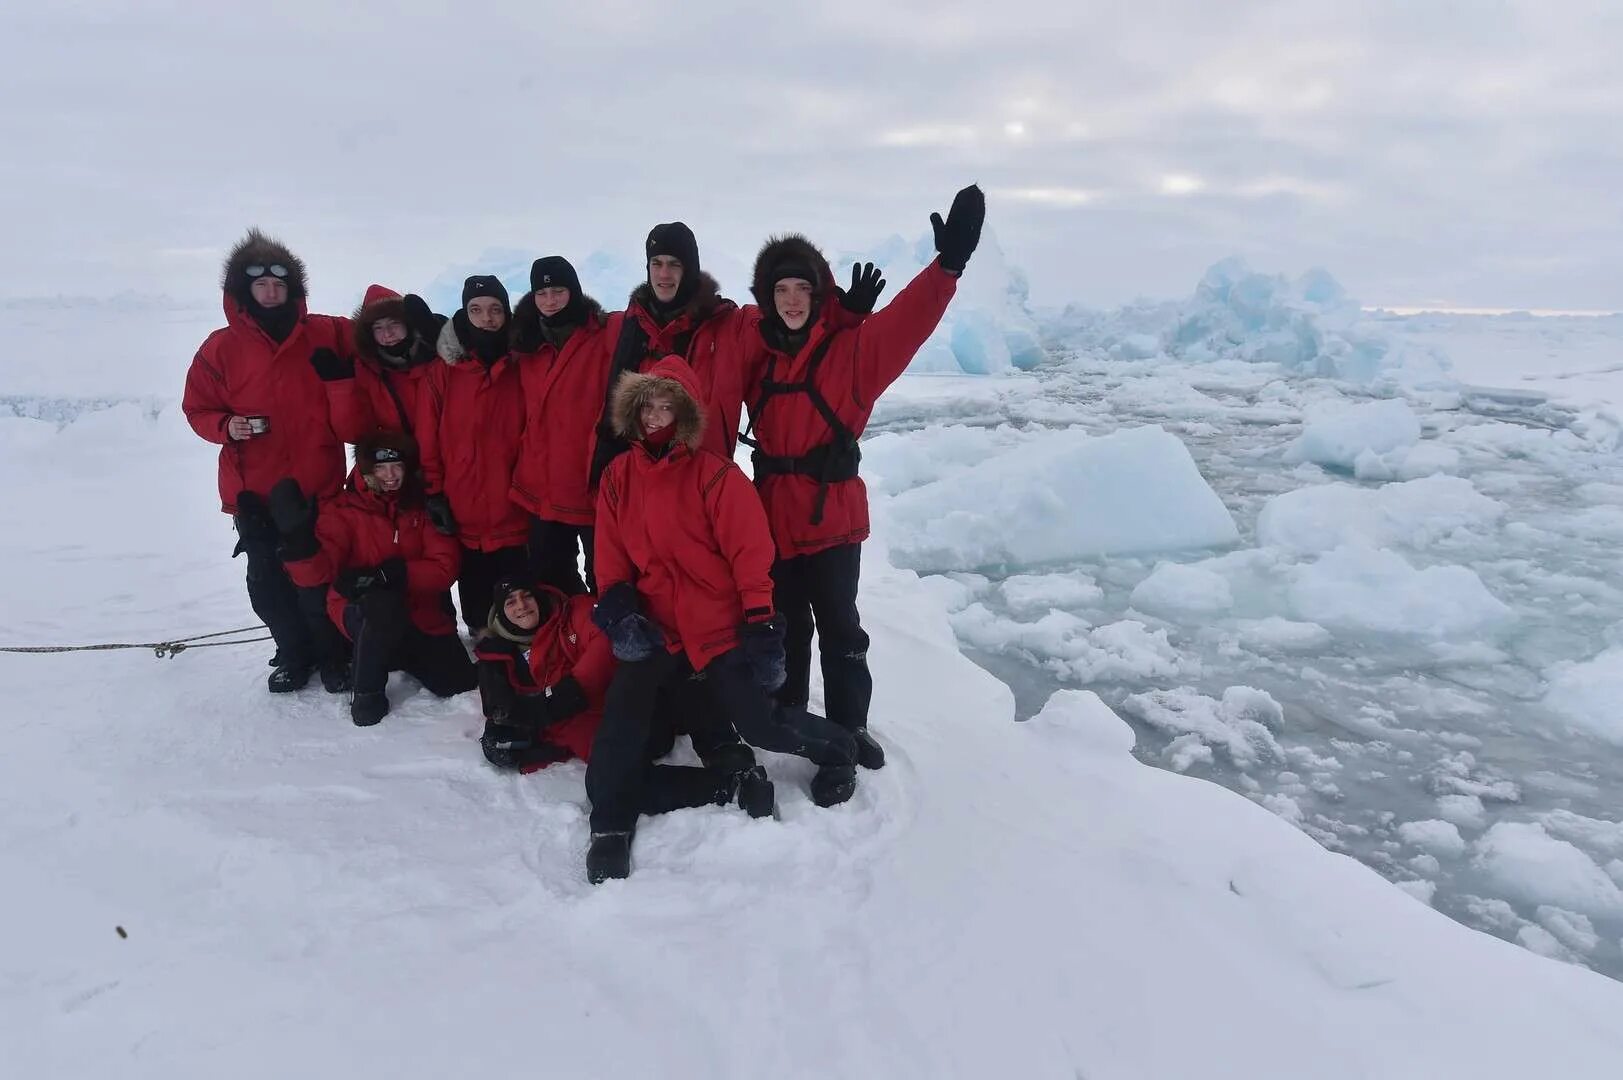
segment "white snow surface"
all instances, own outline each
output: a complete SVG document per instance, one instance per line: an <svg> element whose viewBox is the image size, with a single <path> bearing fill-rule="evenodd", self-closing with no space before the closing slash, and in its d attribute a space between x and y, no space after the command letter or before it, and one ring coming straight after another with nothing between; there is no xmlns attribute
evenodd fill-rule
<svg viewBox="0 0 1623 1080"><path fill-rule="evenodd" d="M959 655L937 596L873 545L862 584L889 767L865 778L853 803L822 812L805 797L806 766L774 758L782 821L751 822L730 808L678 813L644 823L631 880L593 889L581 877L586 815L578 763L528 777L498 776L479 757L474 695L441 704L397 677L394 714L374 730L349 726L341 702L314 689L278 700L263 693L265 647L223 648L160 661L143 652L0 657L0 687L11 721L0 769L0 878L7 882L0 960L0 1033L10 1076L447 1076L546 1073L563 1076L1198 1076L1231 1062L1253 1077L1346 1076L1611 1077L1623 1055L1623 986L1461 927L1234 793L1135 762L1132 731L1090 692L1061 691L1033 721L1013 725L1010 691ZM89 415L15 457L0 477L0 579L8 604L8 634L22 641L142 638L248 623L228 522L212 510L213 457L170 407L154 421L135 408ZM1582 915L1573 895L1544 902Z"/></svg>

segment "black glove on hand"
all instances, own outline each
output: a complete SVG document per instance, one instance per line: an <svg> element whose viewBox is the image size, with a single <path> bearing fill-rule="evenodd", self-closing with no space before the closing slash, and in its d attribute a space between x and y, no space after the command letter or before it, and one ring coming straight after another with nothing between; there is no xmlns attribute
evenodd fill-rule
<svg viewBox="0 0 1623 1080"><path fill-rule="evenodd" d="M404 558L397 555L385 560L376 567L374 572L377 582L377 587L403 593L407 588L407 567Z"/></svg>
<svg viewBox="0 0 1623 1080"><path fill-rule="evenodd" d="M635 662L648 659L664 646L664 638L658 627L640 613L640 599L633 585L622 581L604 593L592 611L592 620L609 638L615 657L620 661Z"/></svg>
<svg viewBox="0 0 1623 1080"><path fill-rule="evenodd" d="M879 297L887 284L880 271L871 263L853 265L850 287L841 294L839 299L842 306L849 312L859 315L866 315L872 312Z"/></svg>
<svg viewBox="0 0 1623 1080"><path fill-rule="evenodd" d="M442 535L455 536L458 529L457 523L451 509L448 498L443 494L431 494L425 497L424 507L432 525Z"/></svg>
<svg viewBox="0 0 1623 1080"><path fill-rule="evenodd" d="M251 491L245 490L239 493L235 501L237 508L234 517L234 524L239 536L239 540L233 552L233 558L251 546L270 546L277 542L279 535L263 498Z"/></svg>
<svg viewBox="0 0 1623 1080"><path fill-rule="evenodd" d="M930 215L940 264L943 268L954 273L961 273L978 245L985 216L985 197L977 185L972 184L956 193L945 222L937 212Z"/></svg>
<svg viewBox="0 0 1623 1080"><path fill-rule="evenodd" d="M581 684L572 676L566 676L544 692L544 697L548 723L554 723L566 719L586 710L589 704Z"/></svg>
<svg viewBox="0 0 1623 1080"><path fill-rule="evenodd" d="M305 496L296 479L286 476L274 485L269 493L268 514L281 540L279 555L285 561L295 561L309 558L316 554L318 546L314 530L315 518L315 500Z"/></svg>
<svg viewBox="0 0 1623 1080"><path fill-rule="evenodd" d="M330 349L323 347L313 350L310 357L310 363L323 383L351 379L355 376L354 358L342 357Z"/></svg>
<svg viewBox="0 0 1623 1080"><path fill-rule="evenodd" d="M407 294L403 299L405 311L405 322L409 331L431 345L436 342L443 319L434 315L424 300L418 294Z"/></svg>
<svg viewBox="0 0 1623 1080"><path fill-rule="evenodd" d="M769 620L745 624L740 633L742 650L758 684L769 693L777 691L786 682L785 628L782 618L775 616Z"/></svg>
<svg viewBox="0 0 1623 1080"><path fill-rule="evenodd" d="M374 567L355 567L339 572L332 587L346 599L355 600L376 590L390 590L403 593L406 585L406 567L403 559L395 556Z"/></svg>

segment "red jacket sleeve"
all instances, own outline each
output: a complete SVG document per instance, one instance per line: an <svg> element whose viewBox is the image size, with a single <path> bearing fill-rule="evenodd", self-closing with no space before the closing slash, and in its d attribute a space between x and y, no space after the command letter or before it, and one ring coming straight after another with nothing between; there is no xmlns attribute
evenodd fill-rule
<svg viewBox="0 0 1623 1080"><path fill-rule="evenodd" d="M624 455L604 470L599 488L594 533L594 570L599 596L621 582L635 582L636 570L622 542L618 517L620 489L624 481Z"/></svg>
<svg viewBox="0 0 1623 1080"><path fill-rule="evenodd" d="M223 445L231 441L227 432L228 421L234 413L224 400L225 390L224 374L219 367L219 359L212 338L202 346L194 357L187 374L182 403L183 411L190 425L199 436L210 442Z"/></svg>
<svg viewBox="0 0 1623 1080"><path fill-rule="evenodd" d="M430 370L424 385L417 396L414 433L419 445L420 460L426 490L431 493L443 492L444 471L439 438L439 422L446 390L446 365L437 358L429 362L437 366Z"/></svg>
<svg viewBox="0 0 1623 1080"><path fill-rule="evenodd" d="M419 529L422 540L422 554L419 558L406 560L408 588L410 592L437 594L449 589L456 579L460 568L461 547L455 538L446 536L435 530L425 514L421 516Z"/></svg>
<svg viewBox="0 0 1623 1080"><path fill-rule="evenodd" d="M581 615L575 622L576 632L583 645L571 673L581 687L591 709L602 710L614 670L615 664L609 639L590 620L590 604L581 604Z"/></svg>
<svg viewBox="0 0 1623 1080"><path fill-rule="evenodd" d="M958 279L941 268L938 261L934 261L918 274L887 307L869 316L857 330L856 361L853 376L853 393L859 405L869 407L885 389L901 375L926 340L938 325L955 293Z"/></svg>
<svg viewBox="0 0 1623 1080"><path fill-rule="evenodd" d="M771 573L776 550L765 511L754 486L736 465L730 462L706 481L704 499L717 541L730 566L743 609L746 613L773 610L773 587Z"/></svg>
<svg viewBox="0 0 1623 1080"><path fill-rule="evenodd" d="M369 376L358 366L354 378L323 382L328 404L330 426L341 441L352 444L359 441L378 426L372 414L368 396L361 387L361 380Z"/></svg>
<svg viewBox="0 0 1623 1080"><path fill-rule="evenodd" d="M324 514L318 509L316 524L317 550L309 559L287 561L284 565L290 577L298 586L311 587L332 583L338 572L350 565L351 538L345 515L330 506Z"/></svg>

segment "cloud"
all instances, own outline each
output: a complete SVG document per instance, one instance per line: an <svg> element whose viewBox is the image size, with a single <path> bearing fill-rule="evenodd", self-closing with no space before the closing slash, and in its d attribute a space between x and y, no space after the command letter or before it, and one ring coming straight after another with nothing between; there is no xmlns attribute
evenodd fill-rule
<svg viewBox="0 0 1623 1080"><path fill-rule="evenodd" d="M1128 6L1006 0L1001 3L841 0L780 10L732 0L682 5L491 0L470 9L418 1L223 5L206 17L173 0L143 5L33 5L2 18L11 61L0 69L0 201L13 257L0 264L0 295L140 289L189 296L214 290L214 260L252 222L285 236L310 262L316 303L347 311L369 281L422 282L486 249L635 252L649 224L680 217L694 226L706 251L745 263L767 232L800 228L832 248L862 249L888 233L912 235L970 179L984 184L1003 246L1028 269L1038 301L1097 303L1187 293L1207 263L1232 252L1279 271L1325 264L1366 301L1395 304L1437 295L1484 307L1623 307L1622 76L1612 45L1623 37L1623 7L1509 0L1462 15L1453 5L1266 0L1224 5L1148 0Z"/></svg>

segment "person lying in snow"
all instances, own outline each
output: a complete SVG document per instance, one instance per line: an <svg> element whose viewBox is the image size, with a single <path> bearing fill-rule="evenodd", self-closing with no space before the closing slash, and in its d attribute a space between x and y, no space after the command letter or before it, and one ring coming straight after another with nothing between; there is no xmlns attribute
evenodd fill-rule
<svg viewBox="0 0 1623 1080"><path fill-rule="evenodd" d="M496 585L487 630L476 644L481 700L487 723L480 743L488 761L500 768L529 772L576 757L589 762L615 660L606 637L591 621L592 598L582 595L570 596L548 586L509 581ZM753 817L770 816L775 804L773 785L748 748L711 708L701 682L686 682L662 697L643 759L640 814L657 814L680 808L735 802ZM689 734L705 766L654 764L671 749L679 728Z"/></svg>
<svg viewBox="0 0 1623 1080"><path fill-rule="evenodd" d="M869 644L857 607L861 543L870 535L866 490L858 471L860 438L879 395L899 377L941 320L981 232L985 209L981 190L972 184L956 195L946 220L932 214L938 256L884 309L858 322L849 313L871 311L884 283L872 266L854 268L850 290L840 292L824 255L803 236L793 234L768 240L756 259L751 290L763 313L758 328L764 348L745 374L751 427L741 438L751 446L754 475L776 546L773 602L787 622L786 678L776 697L785 707L804 708L808 700L812 637L817 635L828 718L855 736L862 766L879 769L884 763L883 750L866 729L873 684L866 657Z"/></svg>
<svg viewBox="0 0 1623 1080"><path fill-rule="evenodd" d="M746 477L732 462L702 447L704 416L697 377L679 356L668 356L646 373L622 373L612 398L615 433L632 447L605 468L599 493L596 533L596 570L602 595L591 617L607 635L619 664L609 685L603 719L595 737L586 780L592 806L588 877L593 882L629 875L631 843L642 798L645 758L657 696L661 688L702 672L722 718L753 746L806 757L821 766L812 784L813 799L825 806L850 798L855 780L855 743L845 730L812 713L774 711L769 695L784 679L782 631L772 608L773 543L759 499Z"/></svg>
<svg viewBox="0 0 1623 1080"><path fill-rule="evenodd" d="M437 696L447 697L475 688L476 671L459 637L444 594L458 574L459 544L435 529L425 509L415 443L408 434L378 433L357 444L354 487L317 506L291 477L278 482L271 490L270 511L281 538L280 554L292 579L302 586L328 585L327 608L333 622L354 642L352 720L358 726L376 725L390 710L385 688L390 670L404 670Z"/></svg>

